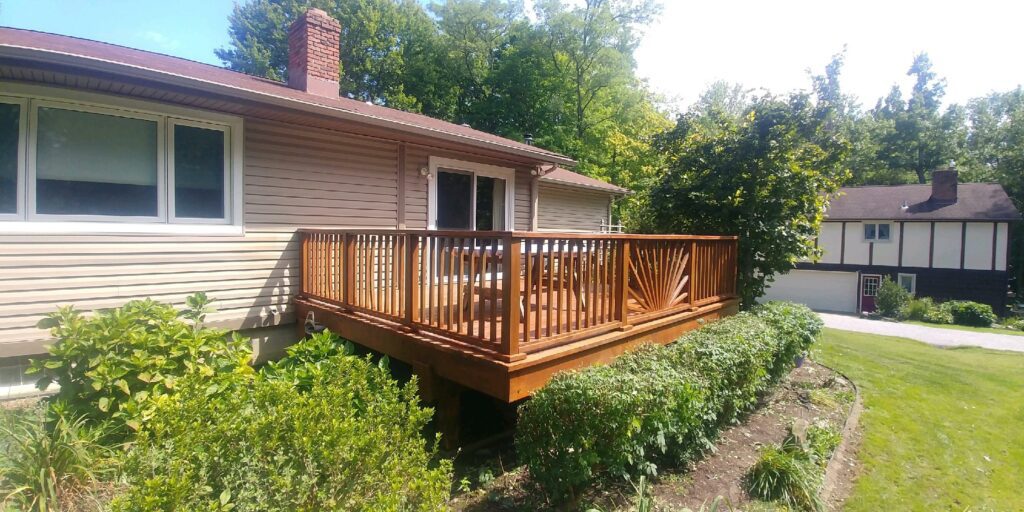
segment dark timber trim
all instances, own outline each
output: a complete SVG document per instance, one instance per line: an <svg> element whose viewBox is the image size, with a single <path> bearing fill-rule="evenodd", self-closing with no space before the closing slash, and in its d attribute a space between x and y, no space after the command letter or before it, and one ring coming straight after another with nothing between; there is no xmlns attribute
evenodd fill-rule
<svg viewBox="0 0 1024 512"><path fill-rule="evenodd" d="M840 260L840 264L845 264L845 249L846 227L847 223L842 221L841 226L841 241Z"/></svg>
<svg viewBox="0 0 1024 512"><path fill-rule="evenodd" d="M898 248L898 256L897 267L903 267L903 258L904 236L904 221L899 221L899 237Z"/></svg>
<svg viewBox="0 0 1024 512"><path fill-rule="evenodd" d="M935 221L930 222L929 251L928 262L928 268L933 268L934 250L935 226Z"/></svg>
<svg viewBox="0 0 1024 512"><path fill-rule="evenodd" d="M868 265L873 265L873 251L875 244L874 242L869 242L869 244Z"/></svg>
<svg viewBox="0 0 1024 512"><path fill-rule="evenodd" d="M967 222L961 222L961 236L960 259L960 269L965 269L965 254L966 238Z"/></svg>

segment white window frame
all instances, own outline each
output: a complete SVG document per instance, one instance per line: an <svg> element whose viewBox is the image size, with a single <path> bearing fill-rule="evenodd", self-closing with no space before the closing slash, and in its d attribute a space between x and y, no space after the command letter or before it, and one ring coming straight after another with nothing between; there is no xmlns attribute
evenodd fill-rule
<svg viewBox="0 0 1024 512"><path fill-rule="evenodd" d="M916 274L906 273L897 273L897 282L902 288L902 279L905 277L909 277L911 280L911 286L909 292L912 294L916 294Z"/></svg>
<svg viewBox="0 0 1024 512"><path fill-rule="evenodd" d="M886 222L878 222L872 223L864 222L862 225L862 236L864 241L867 242L886 243L892 241L892 223ZM879 228L882 225L888 225L889 235L887 239L883 239L878 238ZM875 238L868 238L865 232L866 226L870 225L875 226Z"/></svg>
<svg viewBox="0 0 1024 512"><path fill-rule="evenodd" d="M161 117L147 114L85 104L71 103L48 100L30 100L30 107L27 181L28 193L28 202L27 217L29 221L50 221L63 222L86 221L100 222L145 223L166 222L166 181L164 160L161 156L167 152L164 142L164 124ZM53 214L38 213L37 182L37 174L38 130L39 126L38 113L40 108L49 108L155 122L156 126L157 148L157 174L156 178L157 198L157 216L117 216L95 215Z"/></svg>
<svg viewBox="0 0 1024 512"><path fill-rule="evenodd" d="M475 194L478 176L494 178L505 180L506 187L505 194L505 214L504 231L514 231L515 191L515 170L511 168L447 158L431 156L429 160L428 211L428 229L437 231L437 215L438 211L437 198L437 179L439 169L448 169L470 173L473 177L471 188L473 196L474 214L476 201ZM471 217L471 229L476 231L476 219L475 214Z"/></svg>
<svg viewBox="0 0 1024 512"><path fill-rule="evenodd" d="M26 156L28 121L28 100L24 98L0 95L0 103L18 105L19 107L19 132L15 181L16 187L15 213L0 213L0 221L15 220L21 220L24 218L25 206L25 187L22 179L26 165Z"/></svg>
<svg viewBox="0 0 1024 512"><path fill-rule="evenodd" d="M171 223L208 224L230 224L230 213L232 184L231 173L231 131L230 126L170 117L167 120L167 161L168 189L167 193L168 215ZM202 218L178 216L176 211L175 196L175 172L174 131L175 126L183 126L220 131L224 134L224 156L223 169L224 189L223 194L224 218Z"/></svg>
<svg viewBox="0 0 1024 512"><path fill-rule="evenodd" d="M0 214L0 234L103 234L244 236L243 204L243 164L244 126L241 117L109 95L0 81L4 94L0 96L0 102L21 105L22 122L19 133L18 210L17 214ZM158 205L156 217L39 214L35 212L37 113L40 106L158 121ZM203 219L176 217L173 210L173 140L172 128L176 123L224 130L225 134L225 217L221 219Z"/></svg>

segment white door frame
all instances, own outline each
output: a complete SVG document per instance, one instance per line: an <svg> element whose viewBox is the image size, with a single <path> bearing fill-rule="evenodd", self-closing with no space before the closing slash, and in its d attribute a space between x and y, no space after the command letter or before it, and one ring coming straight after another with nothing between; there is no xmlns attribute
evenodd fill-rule
<svg viewBox="0 0 1024 512"><path fill-rule="evenodd" d="M475 209L476 176L481 176L505 180L505 231L514 231L515 181L515 170L510 168L440 157L432 156L429 159L428 212L428 229L437 230L437 178L439 169L449 169L467 172L473 174L472 189L474 196L472 201ZM475 231L476 218L474 214L471 218L472 227Z"/></svg>

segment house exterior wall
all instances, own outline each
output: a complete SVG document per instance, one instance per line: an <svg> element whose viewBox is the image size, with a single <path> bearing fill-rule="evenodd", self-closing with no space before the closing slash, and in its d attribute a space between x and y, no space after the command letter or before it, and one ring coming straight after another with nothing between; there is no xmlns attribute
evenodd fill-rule
<svg viewBox="0 0 1024 512"><path fill-rule="evenodd" d="M824 255L818 262L799 262L801 289L818 289L821 294L834 293L833 289L826 285L825 273L850 273L888 276L897 281L899 273L915 275L915 295L944 299L972 300L989 304L999 311L1005 310L1008 273L1006 267L1009 227L1007 222L968 222L890 221L890 241L864 241L864 221L826 221L822 226L817 242ZM823 279L816 279L812 271L820 271ZM881 224L887 221L866 221Z"/></svg>
<svg viewBox="0 0 1024 512"><path fill-rule="evenodd" d="M611 195L604 193L587 191L541 182L538 187L539 200L538 213L538 231L549 231L600 232L602 223L609 224L609 219Z"/></svg>
<svg viewBox="0 0 1024 512"><path fill-rule="evenodd" d="M115 307L131 299L147 297L180 305L189 294L203 290L215 299L208 324L230 329L267 328L295 322L292 299L300 287L299 245L295 232L300 227L347 228L426 229L428 178L419 172L433 155L515 168L514 229L527 230L531 221L530 168L523 164L456 151L251 116L241 116L244 129L242 196L242 230L230 235L137 234L35 233L30 229L6 230L0 221L0 339L0 358L41 352L49 335L34 326L44 315L70 303L80 310ZM258 346L268 341L261 331L251 331Z"/></svg>

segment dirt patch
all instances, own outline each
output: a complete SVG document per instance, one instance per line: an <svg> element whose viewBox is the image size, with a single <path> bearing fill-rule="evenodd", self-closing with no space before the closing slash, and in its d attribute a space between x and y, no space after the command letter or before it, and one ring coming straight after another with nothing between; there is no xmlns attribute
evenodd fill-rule
<svg viewBox="0 0 1024 512"><path fill-rule="evenodd" d="M648 488L658 510L674 510L685 507L697 510L721 495L731 509L770 508L749 499L743 487L743 476L756 460L762 446L781 442L794 421L814 422L826 421L840 430L847 424L847 417L859 410L855 406L856 392L852 384L840 375L821 365L809 362L797 368L739 424L722 432L714 452L688 467L663 472ZM547 508L540 492L530 480L524 468L517 464L511 441L477 452L460 454L456 461L457 473L452 507L456 510L535 510ZM830 509L837 509L848 492L857 470L854 455L859 434L855 428L850 428L830 464L825 489L828 493L826 499ZM636 496L636 489L628 482L593 490L583 501L584 509L592 507L607 511L629 509Z"/></svg>

